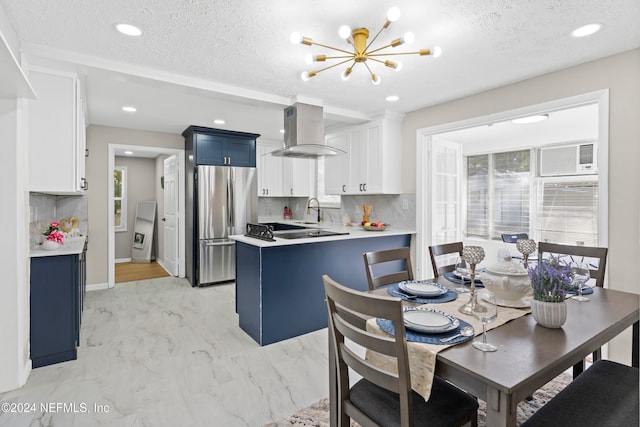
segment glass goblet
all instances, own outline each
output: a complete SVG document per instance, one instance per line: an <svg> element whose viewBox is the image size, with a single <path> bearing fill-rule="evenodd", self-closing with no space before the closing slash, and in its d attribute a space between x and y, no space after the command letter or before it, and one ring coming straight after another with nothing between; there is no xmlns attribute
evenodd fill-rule
<svg viewBox="0 0 640 427"><path fill-rule="evenodd" d="M465 293L469 292L469 289L464 287L465 281L470 281L470 273L471 275L470 266L466 262L463 257L458 257L457 261L455 265L455 271L460 278L462 282L462 286L455 289L458 293Z"/></svg>
<svg viewBox="0 0 640 427"><path fill-rule="evenodd" d="M481 341L475 341L471 344L477 349L486 352L492 352L497 350L497 346L493 344L488 343L486 337L486 324L497 319L497 307L495 295L492 293L486 290L478 294L479 298L478 297L479 302L473 307L473 315L482 322L483 330Z"/></svg>
<svg viewBox="0 0 640 427"><path fill-rule="evenodd" d="M571 268L572 281L573 285L577 287L577 295L572 298L577 301L584 302L589 301L589 298L582 295L582 289L585 284L590 278L590 272L585 263L579 263Z"/></svg>

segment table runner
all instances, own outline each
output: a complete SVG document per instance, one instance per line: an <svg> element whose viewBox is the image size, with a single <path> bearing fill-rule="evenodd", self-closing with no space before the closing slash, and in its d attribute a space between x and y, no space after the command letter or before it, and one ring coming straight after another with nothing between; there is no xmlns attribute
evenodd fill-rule
<svg viewBox="0 0 640 427"><path fill-rule="evenodd" d="M419 343L415 342L407 342L412 388L427 401L429 399L434 375L437 353L456 344L444 345ZM464 296L454 301L437 304L424 304L424 306L450 314L471 324L474 328L476 336L482 334L482 323L474 317L460 313L457 309L463 304ZM512 320L532 312L529 308L524 309L512 308L498 306L498 318L494 321L487 324L487 330L494 329ZM365 356L367 360L381 368L397 373L397 365L394 358L367 350ZM380 335L389 335L377 325L375 318L368 320L366 324L367 331Z"/></svg>

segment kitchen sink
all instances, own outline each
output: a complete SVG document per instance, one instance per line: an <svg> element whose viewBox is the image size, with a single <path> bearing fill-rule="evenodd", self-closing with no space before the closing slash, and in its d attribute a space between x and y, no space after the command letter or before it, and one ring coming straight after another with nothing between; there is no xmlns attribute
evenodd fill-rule
<svg viewBox="0 0 640 427"><path fill-rule="evenodd" d="M272 236L287 239L296 239L309 238L330 236L343 235L348 235L348 232L336 232L327 230L319 229L307 229L303 230L279 231L274 232Z"/></svg>

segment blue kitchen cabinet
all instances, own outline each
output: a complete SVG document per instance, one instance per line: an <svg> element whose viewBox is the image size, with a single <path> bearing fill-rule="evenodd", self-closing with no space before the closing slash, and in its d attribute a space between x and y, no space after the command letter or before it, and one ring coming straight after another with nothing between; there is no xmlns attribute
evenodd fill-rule
<svg viewBox="0 0 640 427"><path fill-rule="evenodd" d="M369 290L362 253L367 252L410 246L411 234L400 234L381 237L320 241L312 243L263 247L236 241L236 311L238 315L240 328L262 346L281 341L327 327L328 320L322 276L326 274L345 286L362 291Z"/></svg>
<svg viewBox="0 0 640 427"><path fill-rule="evenodd" d="M30 355L33 368L76 359L80 336L81 317L86 283L85 268L85 251L80 254L38 257L31 258L30 303Z"/></svg>
<svg viewBox="0 0 640 427"><path fill-rule="evenodd" d="M200 127L195 126L191 126L182 133L185 138L185 146L187 154L193 156L193 165L214 165L248 167L256 167L256 139L260 136L255 134Z"/></svg>

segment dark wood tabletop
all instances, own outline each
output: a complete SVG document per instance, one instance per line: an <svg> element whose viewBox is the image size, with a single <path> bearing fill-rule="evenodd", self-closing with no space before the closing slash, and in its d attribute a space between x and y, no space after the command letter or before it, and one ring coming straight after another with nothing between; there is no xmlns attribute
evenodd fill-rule
<svg viewBox="0 0 640 427"><path fill-rule="evenodd" d="M487 402L487 426L516 426L516 404L556 376L569 368L628 328L634 326L634 348L638 347L637 336L638 322L640 318L640 295L596 287L588 302L579 302L571 299L567 300L567 320L561 329L550 329L537 325L532 315L523 316L488 332L488 341L498 346L498 352L484 353L473 348L470 342L450 347L437 354L436 374L450 381ZM452 288L459 286L439 277L436 281ZM637 366L639 357L635 351L633 364ZM466 302L464 293L458 299Z"/></svg>

